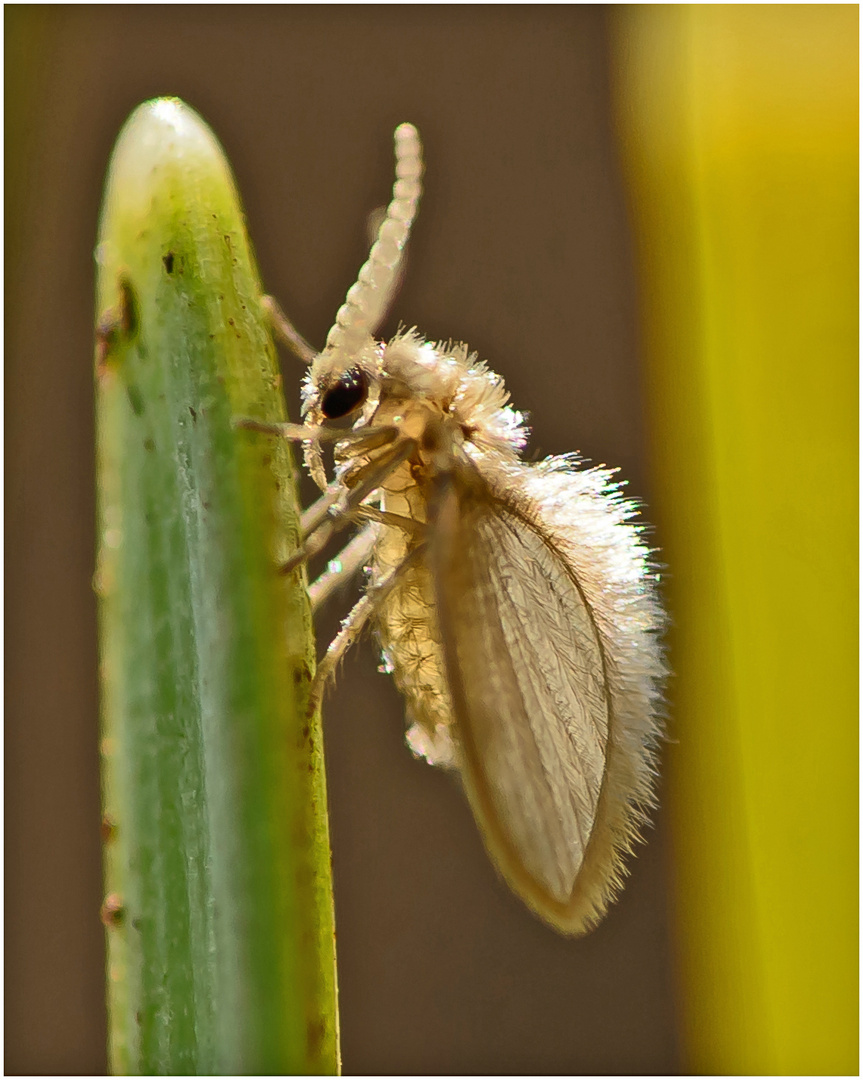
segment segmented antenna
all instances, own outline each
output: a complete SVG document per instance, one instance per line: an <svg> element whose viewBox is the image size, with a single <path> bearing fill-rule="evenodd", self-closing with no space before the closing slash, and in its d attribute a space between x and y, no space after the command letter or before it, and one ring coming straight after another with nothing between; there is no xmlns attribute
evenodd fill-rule
<svg viewBox="0 0 863 1080"><path fill-rule="evenodd" d="M358 351L376 331L386 312L397 284L399 267L422 190L421 179L423 170L421 142L416 127L404 122L395 131L396 180L391 201L367 260L359 272L357 281L348 291L345 300L327 337L326 352L338 350L348 355Z"/></svg>

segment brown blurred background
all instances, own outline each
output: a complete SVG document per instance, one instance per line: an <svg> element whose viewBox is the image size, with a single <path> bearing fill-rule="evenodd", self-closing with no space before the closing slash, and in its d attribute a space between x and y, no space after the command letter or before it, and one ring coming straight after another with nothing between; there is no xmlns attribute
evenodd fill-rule
<svg viewBox="0 0 863 1080"><path fill-rule="evenodd" d="M94 543L92 359L93 251L102 184L113 141L130 110L147 98L168 93L183 98L213 126L234 167L264 280L311 342L320 343L366 252L365 215L387 200L392 183L391 132L403 119L417 123L426 145L427 186L394 319L416 325L431 338L464 338L506 379L516 405L532 415L531 456L578 449L593 460L621 466L633 492L650 502L651 483L645 458L632 251L610 113L607 9L600 7L6 7L6 1060L6 1073L100 1073L106 1069L100 867L95 601L91 589ZM596 932L579 941L564 941L534 919L495 877L457 784L411 757L404 744L402 702L367 640L349 658L325 714L336 902L343 1058L345 1073L666 1073L680 1071L667 888L670 854L662 810L635 861L625 893ZM320 643L329 641L349 601L347 596L320 620ZM288 408L297 413L298 371L285 362Z"/></svg>

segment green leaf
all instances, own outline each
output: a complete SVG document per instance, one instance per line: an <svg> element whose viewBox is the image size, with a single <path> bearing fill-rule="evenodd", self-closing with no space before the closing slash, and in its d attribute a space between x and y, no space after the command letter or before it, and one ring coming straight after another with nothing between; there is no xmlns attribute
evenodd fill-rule
<svg viewBox="0 0 863 1080"><path fill-rule="evenodd" d="M108 973L112 1069L128 1073L335 1073L338 1069L333 916L323 754L319 719L305 715L315 653L303 573L277 574L298 540L293 471L287 443L233 426L236 417L286 418L275 355L260 307L261 289L231 172L214 136L194 112L178 100L162 99L138 107L119 136L107 182L97 254L97 384L100 620L107 898L103 912L110 944Z"/></svg>

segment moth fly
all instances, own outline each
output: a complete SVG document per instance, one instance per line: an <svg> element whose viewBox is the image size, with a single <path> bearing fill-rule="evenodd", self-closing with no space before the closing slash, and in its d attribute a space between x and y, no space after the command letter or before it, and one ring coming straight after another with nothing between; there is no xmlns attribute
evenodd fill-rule
<svg viewBox="0 0 863 1080"><path fill-rule="evenodd" d="M421 193L421 144L415 127L403 123L395 132L396 178L393 196L367 260L337 315L322 352L312 350L270 301L272 321L293 350L306 362L301 425L241 422L303 443L306 463L324 496L303 515L304 543L281 571L288 572L319 551L345 526L359 522L362 528L310 591L314 605L322 603L341 578L367 566L369 583L322 660L312 691L316 702L339 660L370 619L377 628L385 663L406 701L408 742L415 755L459 773L490 857L511 887L535 913L564 935L578 935L596 925L622 882L624 861L652 804L664 667L660 637L665 619L656 592L657 574L636 517L637 504L624 498L609 469L582 467L576 454L553 457L532 465L520 459L528 435L522 416L511 405L502 380L462 344L427 342L412 328L383 343L375 337L398 283L401 259ZM321 453L324 443L334 444L335 479L328 483Z"/></svg>

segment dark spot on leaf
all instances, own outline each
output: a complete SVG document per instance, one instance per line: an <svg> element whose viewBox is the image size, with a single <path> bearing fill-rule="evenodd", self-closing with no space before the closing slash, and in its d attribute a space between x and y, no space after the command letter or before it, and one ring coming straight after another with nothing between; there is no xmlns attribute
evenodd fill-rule
<svg viewBox="0 0 863 1080"><path fill-rule="evenodd" d="M272 460L272 456L268 454L263 456L262 460L262 464L267 467L271 464Z"/></svg>
<svg viewBox="0 0 863 1080"><path fill-rule="evenodd" d="M97 322L95 330L96 342L96 364L97 374L101 377L107 375L109 355L123 339L130 339L137 333L139 325L138 306L134 290L127 276L120 275L117 282L119 297L118 303L102 313Z"/></svg>
<svg viewBox="0 0 863 1080"><path fill-rule="evenodd" d="M100 824L100 834L102 842L106 844L113 840L116 834L116 825L108 815L103 815Z"/></svg>
<svg viewBox="0 0 863 1080"><path fill-rule="evenodd" d="M153 439L149 437L145 439L143 444L145 449L149 452L155 451L155 444Z"/></svg>
<svg viewBox="0 0 863 1080"><path fill-rule="evenodd" d="M174 266L174 255L172 252L168 252L162 259L163 263L168 274L172 274Z"/></svg>
<svg viewBox="0 0 863 1080"><path fill-rule="evenodd" d="M141 416L144 411L144 406L143 399L136 385L128 382L126 389L128 398L133 412L137 416Z"/></svg>
<svg viewBox="0 0 863 1080"><path fill-rule="evenodd" d="M304 739L308 739L310 734L310 729L308 725L305 725L302 732Z"/></svg>
<svg viewBox="0 0 863 1080"><path fill-rule="evenodd" d="M132 338L137 334L140 324L138 301L135 291L129 278L124 275L119 279L120 295L120 318L122 330L127 338Z"/></svg>
<svg viewBox="0 0 863 1080"><path fill-rule="evenodd" d="M307 1042L309 1055L315 1057L320 1054L326 1034L327 1028L326 1024L322 1018L315 1018L309 1020L307 1024Z"/></svg>
<svg viewBox="0 0 863 1080"><path fill-rule="evenodd" d="M103 924L107 927L115 927L121 924L125 915L125 909L122 901L119 895L115 893L111 893L106 896L100 909L100 918Z"/></svg>
<svg viewBox="0 0 863 1080"><path fill-rule="evenodd" d="M191 406L189 406L189 411L193 421L193 423L197 423L197 413L195 409Z"/></svg>
<svg viewBox="0 0 863 1080"><path fill-rule="evenodd" d="M109 368L108 362L110 353L115 346L118 338L120 328L116 310L112 308L105 311L97 322L95 330L96 342L96 368L98 377L103 377L108 374Z"/></svg>

